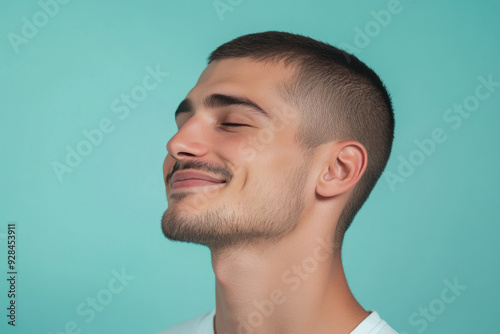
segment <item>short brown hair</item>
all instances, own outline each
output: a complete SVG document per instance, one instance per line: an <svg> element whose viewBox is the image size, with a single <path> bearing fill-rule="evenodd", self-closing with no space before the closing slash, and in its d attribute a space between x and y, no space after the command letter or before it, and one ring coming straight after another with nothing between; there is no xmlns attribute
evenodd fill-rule
<svg viewBox="0 0 500 334"><path fill-rule="evenodd" d="M366 171L356 186L340 216L336 231L337 241L341 240L357 213L368 197L382 173L390 156L394 134L394 115L390 96L378 75L355 56L328 44L300 35L274 31L269 31L241 36L220 46L209 55L208 62L230 58L240 58L247 57L256 61L271 62L283 61L296 69L292 82L283 83L280 92L284 100L301 110L301 122L295 138L307 152L322 144L336 140L355 140L365 146L368 156L368 162Z"/></svg>

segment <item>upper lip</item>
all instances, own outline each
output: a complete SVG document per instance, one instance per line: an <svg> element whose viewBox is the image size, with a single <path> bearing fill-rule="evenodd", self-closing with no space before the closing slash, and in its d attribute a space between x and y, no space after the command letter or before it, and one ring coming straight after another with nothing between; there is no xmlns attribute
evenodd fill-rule
<svg viewBox="0 0 500 334"><path fill-rule="evenodd" d="M172 178L171 182L174 183L180 181L196 179L199 180L205 180L210 182L221 183L225 182L225 180L223 179L219 179L215 178L203 173L190 171L177 171L179 172L175 172Z"/></svg>

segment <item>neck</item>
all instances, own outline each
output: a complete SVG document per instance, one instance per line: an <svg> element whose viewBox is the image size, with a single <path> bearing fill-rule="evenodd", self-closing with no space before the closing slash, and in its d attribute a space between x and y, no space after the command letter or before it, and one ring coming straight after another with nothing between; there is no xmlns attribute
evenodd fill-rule
<svg viewBox="0 0 500 334"><path fill-rule="evenodd" d="M333 236L320 228L311 221L307 224L300 224L295 231L278 242L271 245L263 243L237 248L212 250L212 263L216 279L216 311L215 324L216 334L225 334L230 333L243 334L274 333L278 334L311 333L350 333L368 314L355 299L348 286L342 264L340 251L333 251ZM300 226L309 226L309 232L305 228Z"/></svg>

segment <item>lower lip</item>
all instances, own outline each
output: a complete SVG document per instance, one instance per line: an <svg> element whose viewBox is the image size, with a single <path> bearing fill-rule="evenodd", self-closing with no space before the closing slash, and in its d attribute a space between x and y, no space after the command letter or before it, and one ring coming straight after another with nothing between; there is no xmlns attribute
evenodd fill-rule
<svg viewBox="0 0 500 334"><path fill-rule="evenodd" d="M174 182L172 185L172 189L189 188L193 187L208 186L221 185L226 183L224 182L212 182L205 180L193 179L189 179L191 180L186 180Z"/></svg>

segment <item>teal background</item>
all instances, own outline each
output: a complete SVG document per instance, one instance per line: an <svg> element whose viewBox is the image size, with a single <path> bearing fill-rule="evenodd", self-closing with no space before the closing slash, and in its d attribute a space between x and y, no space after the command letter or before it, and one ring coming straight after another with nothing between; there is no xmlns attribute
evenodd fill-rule
<svg viewBox="0 0 500 334"><path fill-rule="evenodd" d="M219 45L242 34L270 30L280 30L303 34L337 45L355 45L356 27L363 30L374 18L370 11L386 9L391 1L234 1L221 20L211 1L73 1L59 5L59 12L14 52L8 33L22 34L23 16L32 21L33 15L42 10L37 1L4 0L0 6L0 122L1 162L0 268L0 332L5 333L64 333L65 325L74 321L82 333L152 333L214 308L214 280L208 248L165 240L160 228L160 218L166 206L161 168L167 142L176 129L172 114L205 67L208 54ZM355 295L365 308L377 310L392 327L403 333L464 333L495 332L500 298L499 233L499 116L500 86L456 129L442 118L447 110L475 93L479 75L500 82L499 1L458 1L400 0L402 11L355 53L381 76L393 97L397 123L395 146L386 171L396 174L402 158L406 159L419 148L414 141L429 138L434 129L441 128L446 137L404 181L391 187L384 174L346 237L344 260L348 279ZM64 174L61 183L52 169L53 161L64 162L68 145L74 148L84 138L81 131L93 129L107 117L115 127L71 173ZM157 66L169 74L124 120L110 108L113 101L142 83L147 68ZM17 222L17 327L7 326L6 235L8 222ZM78 305L107 288L115 270L136 277L89 322L76 312ZM439 299L446 280L456 280L467 288L424 328L408 320L413 313Z"/></svg>

